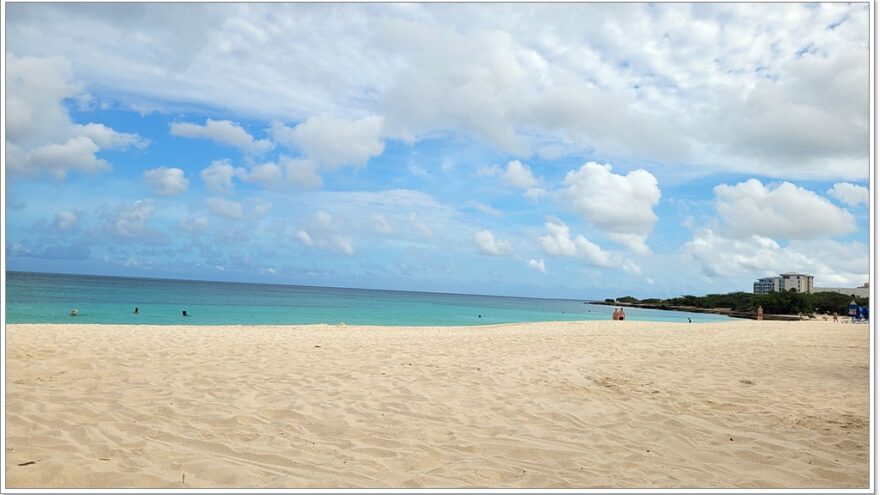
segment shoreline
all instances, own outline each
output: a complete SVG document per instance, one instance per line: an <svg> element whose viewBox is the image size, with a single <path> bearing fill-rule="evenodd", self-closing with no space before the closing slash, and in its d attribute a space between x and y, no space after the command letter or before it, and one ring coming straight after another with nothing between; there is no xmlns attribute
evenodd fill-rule
<svg viewBox="0 0 880 495"><path fill-rule="evenodd" d="M590 304L609 306L631 307L667 311L677 311L693 313L714 314L728 316L732 318L757 320L757 314L752 312L737 311L727 308L705 308L690 306L677 306L661 304L641 303L616 302L596 301L589 301ZM770 314L764 313L763 320L788 321L810 321L797 315L792 315Z"/></svg>
<svg viewBox="0 0 880 495"><path fill-rule="evenodd" d="M732 320L718 324L604 320L449 327L386 327L347 325L257 326L30 324L6 325L6 479L8 488L737 488L866 488L869 474L869 332L862 326L829 323Z"/></svg>

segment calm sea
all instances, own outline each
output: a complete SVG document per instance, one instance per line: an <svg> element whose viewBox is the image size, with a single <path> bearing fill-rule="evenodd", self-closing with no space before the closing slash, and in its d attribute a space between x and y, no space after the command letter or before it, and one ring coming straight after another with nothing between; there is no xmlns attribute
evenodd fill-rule
<svg viewBox="0 0 880 495"><path fill-rule="evenodd" d="M526 298L320 287L56 274L17 272L7 272L6 293L6 317L8 323L182 324L205 325L240 324L333 324L396 325L424 326L431 325L474 325L519 322L578 320L610 320L612 308L576 300ZM632 308L627 310L627 318L633 320L687 322L688 316L695 322L730 321L724 316ZM68 315L73 308L78 309L78 317ZM139 307L139 314L132 313L135 307ZM190 316L181 316L184 309Z"/></svg>

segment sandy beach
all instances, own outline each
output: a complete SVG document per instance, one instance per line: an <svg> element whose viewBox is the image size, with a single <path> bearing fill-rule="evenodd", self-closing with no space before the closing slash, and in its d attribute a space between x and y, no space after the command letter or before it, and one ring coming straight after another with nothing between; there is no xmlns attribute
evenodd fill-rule
<svg viewBox="0 0 880 495"><path fill-rule="evenodd" d="M466 328L329 326L245 327L50 325L8 325L6 329L6 487L327 488L389 487L646 488L868 488L869 478L869 326L811 322L736 321L708 324L678 324L604 321L504 325Z"/></svg>

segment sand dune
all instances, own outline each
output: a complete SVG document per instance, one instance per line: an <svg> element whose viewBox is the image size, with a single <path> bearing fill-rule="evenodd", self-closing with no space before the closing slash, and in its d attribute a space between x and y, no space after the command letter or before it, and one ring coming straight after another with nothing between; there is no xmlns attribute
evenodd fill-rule
<svg viewBox="0 0 880 495"><path fill-rule="evenodd" d="M868 488L869 479L869 327L815 322L739 322L692 325L610 321L527 324L464 328L300 327L235 327L44 325L8 325L6 331L6 487L255 487L551 487L555 488L652 487Z"/></svg>

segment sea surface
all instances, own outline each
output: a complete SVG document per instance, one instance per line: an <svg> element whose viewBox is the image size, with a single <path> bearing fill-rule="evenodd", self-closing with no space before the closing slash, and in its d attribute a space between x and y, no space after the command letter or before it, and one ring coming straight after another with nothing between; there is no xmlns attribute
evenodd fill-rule
<svg viewBox="0 0 880 495"><path fill-rule="evenodd" d="M518 322L588 320L610 320L613 307L586 303L582 300L548 299L343 288L180 280L15 272L6 272L6 323L56 323L194 325L299 324L337 324L431 326L466 326ZM695 322L731 321L727 316L634 308L626 309L628 320L687 322L689 317ZM69 316L73 308L79 310L76 317ZM132 311L139 307L139 315ZM181 315L185 309L189 316Z"/></svg>

